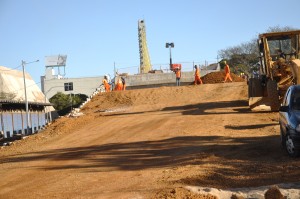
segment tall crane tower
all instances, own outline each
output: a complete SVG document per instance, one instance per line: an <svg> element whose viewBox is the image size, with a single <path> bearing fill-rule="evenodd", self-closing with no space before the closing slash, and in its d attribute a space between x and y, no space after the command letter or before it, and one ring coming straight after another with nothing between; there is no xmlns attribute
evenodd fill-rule
<svg viewBox="0 0 300 199"><path fill-rule="evenodd" d="M140 62L140 73L147 73L151 70L152 70L149 53L148 50L146 36L146 28L144 20L139 20L138 23L138 32L139 44Z"/></svg>

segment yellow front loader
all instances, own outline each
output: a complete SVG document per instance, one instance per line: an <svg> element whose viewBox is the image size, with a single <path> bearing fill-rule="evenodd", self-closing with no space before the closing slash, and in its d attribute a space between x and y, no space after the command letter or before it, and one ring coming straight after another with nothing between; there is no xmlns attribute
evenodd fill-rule
<svg viewBox="0 0 300 199"><path fill-rule="evenodd" d="M278 111L279 108L285 93L289 86L295 84L300 84L300 30L294 30L296 31L277 32L260 34L258 39L259 55L260 60L259 69L259 73L249 79L248 86L249 105L252 110L265 110Z"/></svg>

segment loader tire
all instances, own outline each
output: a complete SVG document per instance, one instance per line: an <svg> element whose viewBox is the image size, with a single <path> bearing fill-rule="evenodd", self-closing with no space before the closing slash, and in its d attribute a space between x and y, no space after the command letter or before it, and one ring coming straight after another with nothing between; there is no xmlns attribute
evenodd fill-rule
<svg viewBox="0 0 300 199"><path fill-rule="evenodd" d="M279 94L278 89L277 82L273 80L269 80L267 83L267 91L268 97L270 101L271 112L272 111L278 111L280 106Z"/></svg>

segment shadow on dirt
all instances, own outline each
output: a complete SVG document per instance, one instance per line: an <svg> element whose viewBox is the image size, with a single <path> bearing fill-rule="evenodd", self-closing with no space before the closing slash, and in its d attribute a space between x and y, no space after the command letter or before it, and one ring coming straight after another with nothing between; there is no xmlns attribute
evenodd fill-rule
<svg viewBox="0 0 300 199"><path fill-rule="evenodd" d="M108 116L115 116L120 115L118 116L127 115L132 115L148 113L155 112L170 112L168 113L172 114L175 112L181 113L183 115L202 115L223 114L230 114L234 113L245 114L256 114L256 112L251 111L248 105L248 101L242 100L238 100L234 101L230 101L212 102L203 103L186 105L182 106L176 106L166 107L162 109L158 110L143 111L137 112L122 112L124 113L114 112L103 115ZM260 113L264 113L264 112L268 113L271 111L260 111Z"/></svg>
<svg viewBox="0 0 300 199"><path fill-rule="evenodd" d="M188 168L186 177L181 179L174 179L173 182L190 185L212 186L217 188L257 186L269 184L298 181L300 174L300 163L299 159L293 159L288 157L280 146L280 140L279 136L240 137L218 136L183 136L166 139L151 141L141 141L125 143L114 143L84 147L80 147L57 149L26 154L21 157L17 155L12 157L2 158L0 163L9 163L18 162L27 163L44 160L49 161L50 165L42 165L36 166L37 169L48 170L81 169L80 172L102 172L118 170L127 171L133 171L154 168L163 168L170 169L181 167L183 168L193 166L198 167L201 172L188 175ZM163 109L163 111L179 111L183 114L231 114L235 111L242 113L251 114L245 101L235 101L231 102L226 102L204 103L193 105L170 107ZM247 129L258 129L275 124L266 123L257 125L235 126L229 125L224 127L236 130ZM202 169L209 166L214 166L214 169L209 169L210 173L205 173ZM214 110L219 110L215 113L210 111ZM120 115L126 115L126 113L120 113ZM176 175L176 169L172 174Z"/></svg>
<svg viewBox="0 0 300 199"><path fill-rule="evenodd" d="M256 114L256 112L251 111L248 105L248 101L244 100L235 100L230 101L224 101L212 102L202 103L191 105L167 107L161 110L164 111L177 111L182 112L183 115L200 115L221 114L230 114L234 113L245 114ZM264 112L268 113L271 111L260 111L260 113L264 113Z"/></svg>
<svg viewBox="0 0 300 199"><path fill-rule="evenodd" d="M221 101L215 102L201 103L193 105L188 105L171 107L167 107L162 110L168 111L179 110L183 110L196 109L194 108L201 109L210 109L227 108L242 107L244 108L240 110L243 110L249 112L250 110L248 106L248 102L244 100L237 100L233 101Z"/></svg>
<svg viewBox="0 0 300 199"><path fill-rule="evenodd" d="M250 125L243 125L245 126L240 125L236 126L232 125L225 125L226 130L227 129L240 130L254 129L258 129L263 128L269 126L275 126L279 125L276 123L269 123L271 124L266 124Z"/></svg>
<svg viewBox="0 0 300 199"><path fill-rule="evenodd" d="M26 154L21 157L16 156L2 159L1 163L21 162L26 163L42 160L52 161L50 165L37 166L37 169L47 170L80 169L85 172L102 172L112 170L132 171L153 168L172 168L190 166L196 166L200 169L217 163L218 167L214 168L212 173L194 175L175 181L183 184L219 187L239 187L265 185L267 184L298 181L300 173L300 162L296 159L292 159L286 156L279 144L279 136L274 136L239 138L216 136L185 136L155 141L146 141L126 143L115 143L85 147L65 148Z"/></svg>

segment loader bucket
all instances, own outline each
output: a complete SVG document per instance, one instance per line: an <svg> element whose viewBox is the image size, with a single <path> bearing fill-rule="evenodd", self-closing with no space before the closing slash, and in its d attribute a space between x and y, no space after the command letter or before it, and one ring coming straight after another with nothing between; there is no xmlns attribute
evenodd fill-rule
<svg viewBox="0 0 300 199"><path fill-rule="evenodd" d="M297 81L296 80L296 84L300 84L300 77L299 79L300 75L300 60L298 59L294 59L296 60L291 60L291 65L292 63L291 67L293 75Z"/></svg>
<svg viewBox="0 0 300 199"><path fill-rule="evenodd" d="M249 100L249 106L252 111L271 111L271 107L272 101L270 98L266 97L250 97Z"/></svg>

